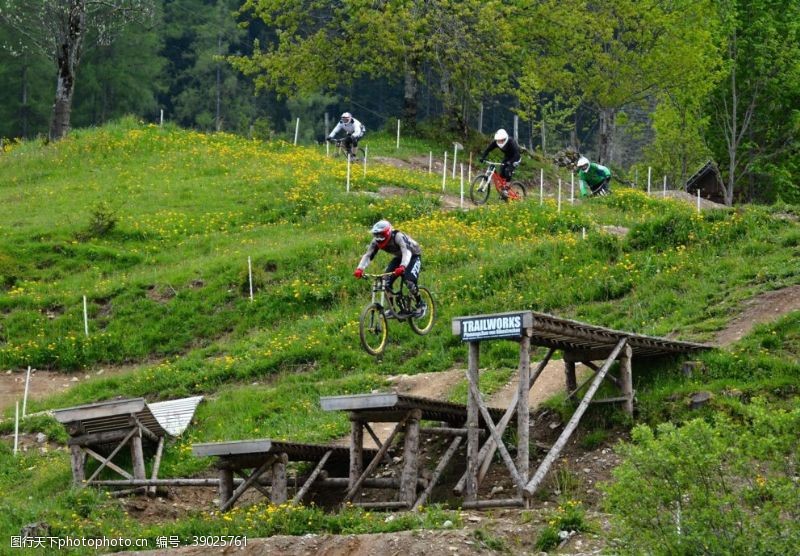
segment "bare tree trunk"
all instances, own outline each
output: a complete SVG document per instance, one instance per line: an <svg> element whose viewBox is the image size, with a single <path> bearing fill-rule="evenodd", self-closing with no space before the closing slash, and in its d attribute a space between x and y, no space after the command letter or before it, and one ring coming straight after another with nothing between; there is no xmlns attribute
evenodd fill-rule
<svg viewBox="0 0 800 556"><path fill-rule="evenodd" d="M56 62L57 66L57 83L49 136L51 140L57 140L62 138L69 132L71 111L75 82L75 74L79 63L86 26L86 11L85 0L71 0L70 7L63 13L66 18L65 25L60 27L65 33L57 38Z"/></svg>
<svg viewBox="0 0 800 556"><path fill-rule="evenodd" d="M406 128L412 130L416 128L418 105L419 82L417 76L418 65L415 61L407 62L404 74L403 122Z"/></svg>
<svg viewBox="0 0 800 556"><path fill-rule="evenodd" d="M600 128L598 150L598 163L605 165L610 164L612 160L613 144L613 136L615 128L615 121L616 111L611 108L602 108L600 114Z"/></svg>

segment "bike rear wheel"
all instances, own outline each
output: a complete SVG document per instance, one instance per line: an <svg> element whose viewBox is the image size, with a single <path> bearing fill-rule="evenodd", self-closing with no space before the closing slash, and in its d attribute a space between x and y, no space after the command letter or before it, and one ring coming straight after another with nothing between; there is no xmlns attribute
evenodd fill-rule
<svg viewBox="0 0 800 556"><path fill-rule="evenodd" d="M418 287L420 298L425 307L423 313L419 316L414 316L409 319L409 323L413 331L420 335L425 335L431 330L436 318L436 305L431 293L426 287Z"/></svg>
<svg viewBox="0 0 800 556"><path fill-rule="evenodd" d="M359 323L359 334L361 343L364 349L370 354L374 356L381 354L384 350L387 342L388 334L388 324L382 306L376 302L365 307L360 316Z"/></svg>
<svg viewBox="0 0 800 556"><path fill-rule="evenodd" d="M507 200L510 201L523 201L526 196L526 187L519 182L511 182L509 185Z"/></svg>
<svg viewBox="0 0 800 556"><path fill-rule="evenodd" d="M491 184L490 183L488 175L478 175L472 181L470 189L470 197L473 203L477 205L485 204L488 199Z"/></svg>

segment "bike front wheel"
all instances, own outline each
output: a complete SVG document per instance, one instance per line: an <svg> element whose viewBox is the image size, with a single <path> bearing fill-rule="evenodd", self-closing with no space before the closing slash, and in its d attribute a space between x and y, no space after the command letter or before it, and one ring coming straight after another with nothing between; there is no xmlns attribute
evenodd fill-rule
<svg viewBox="0 0 800 556"><path fill-rule="evenodd" d="M526 196L526 187L519 182L511 182L508 189L507 196L507 201L523 201Z"/></svg>
<svg viewBox="0 0 800 556"><path fill-rule="evenodd" d="M479 205L485 204L488 199L490 191L490 183L488 175L478 175L472 181L470 189L470 198L474 204Z"/></svg>
<svg viewBox="0 0 800 556"><path fill-rule="evenodd" d="M419 287L419 295L422 303L415 308L421 314L412 316L409 320L410 325L413 331L420 335L425 335L431 330L436 318L436 305L431 293L426 287Z"/></svg>
<svg viewBox="0 0 800 556"><path fill-rule="evenodd" d="M369 354L375 356L379 355L383 352L387 342L388 334L388 324L382 306L376 303L366 306L360 315L359 326L359 330L360 340L363 347Z"/></svg>

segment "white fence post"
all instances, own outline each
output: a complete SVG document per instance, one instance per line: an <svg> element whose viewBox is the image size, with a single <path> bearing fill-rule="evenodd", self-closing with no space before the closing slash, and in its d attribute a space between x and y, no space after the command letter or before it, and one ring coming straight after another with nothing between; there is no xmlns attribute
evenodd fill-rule
<svg viewBox="0 0 800 556"><path fill-rule="evenodd" d="M456 177L456 168L457 154L458 150L463 148L463 147L460 143L456 142L454 142L454 155L453 159L452 178L455 179Z"/></svg>
<svg viewBox="0 0 800 556"><path fill-rule="evenodd" d="M445 189L447 170L447 151L445 151L444 154L443 170L442 181L442 190L444 193Z"/></svg>
<svg viewBox="0 0 800 556"><path fill-rule="evenodd" d="M460 166L460 208L464 209L463 208L464 198L464 171L463 162Z"/></svg>
<svg viewBox="0 0 800 556"><path fill-rule="evenodd" d="M347 158L346 183L346 191L348 194L350 190L351 168L351 163L350 156L346 154Z"/></svg>
<svg viewBox="0 0 800 556"><path fill-rule="evenodd" d="M560 214L561 206L561 179L559 176L558 181L558 193L557 210Z"/></svg>
<svg viewBox="0 0 800 556"><path fill-rule="evenodd" d="M664 175L663 182L663 195L664 199L666 197L667 187L667 177L668 176Z"/></svg>
<svg viewBox="0 0 800 556"><path fill-rule="evenodd" d="M429 151L429 166L428 173L431 174L432 172L432 151Z"/></svg>
<svg viewBox="0 0 800 556"><path fill-rule="evenodd" d="M32 367L28 366L27 371L23 398L22 415L23 420L26 415L26 411L27 399L29 390L29 386L31 373L31 368Z"/></svg>
<svg viewBox="0 0 800 556"><path fill-rule="evenodd" d="M248 256L248 265L249 287L249 295L251 303L254 299L253 290L253 288L252 269L251 258L252 257Z"/></svg>
<svg viewBox="0 0 800 556"><path fill-rule="evenodd" d="M647 190L647 194L650 195L651 189L651 178L652 168L650 167L648 167L648 175Z"/></svg>
<svg viewBox="0 0 800 556"><path fill-rule="evenodd" d="M397 120L397 132L396 149L400 149L400 132L401 122L399 118Z"/></svg>
<svg viewBox="0 0 800 556"><path fill-rule="evenodd" d="M473 161L473 154L471 151L469 155L468 174L467 180L469 184L470 183L472 182L472 177L471 173Z"/></svg>
<svg viewBox="0 0 800 556"><path fill-rule="evenodd" d="M698 187L697 192L697 213L699 214L701 211L701 203L700 199L701 199L700 193L700 189Z"/></svg>
<svg viewBox="0 0 800 556"><path fill-rule="evenodd" d="M295 147L297 145L299 130L299 123L300 119L299 116L296 120L296 127L294 137L294 143Z"/></svg>
<svg viewBox="0 0 800 556"><path fill-rule="evenodd" d="M364 157L363 174L365 178L367 175L367 168L368 150L368 146L364 146Z"/></svg>
<svg viewBox="0 0 800 556"><path fill-rule="evenodd" d="M544 172L542 167L540 170L540 205L544 204L543 203L543 176Z"/></svg>
<svg viewBox="0 0 800 556"><path fill-rule="evenodd" d="M15 425L14 440L13 455L16 456L18 449L19 425L19 402L20 401L16 400L15 409Z"/></svg>
<svg viewBox="0 0 800 556"><path fill-rule="evenodd" d="M89 337L88 320L87 299L85 295L83 297L83 309L85 336Z"/></svg>
<svg viewBox="0 0 800 556"><path fill-rule="evenodd" d="M570 204L574 206L574 172L571 172L571 185L570 200Z"/></svg>
<svg viewBox="0 0 800 556"><path fill-rule="evenodd" d="M160 121L159 126L163 126L164 118L164 111L162 108L160 111Z"/></svg>

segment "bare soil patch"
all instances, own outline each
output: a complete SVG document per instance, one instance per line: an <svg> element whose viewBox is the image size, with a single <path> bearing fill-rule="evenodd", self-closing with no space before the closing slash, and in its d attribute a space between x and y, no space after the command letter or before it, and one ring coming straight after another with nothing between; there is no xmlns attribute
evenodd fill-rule
<svg viewBox="0 0 800 556"><path fill-rule="evenodd" d="M791 312L800 310L800 284L777 290L763 293L745 302L742 312L730 322L726 328L716 334L715 343L720 346L725 346L736 342L749 333L756 325L773 321Z"/></svg>

